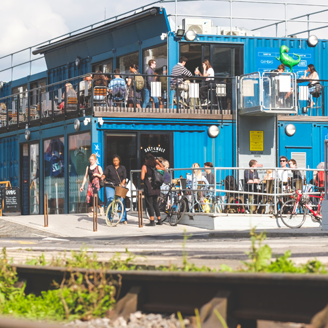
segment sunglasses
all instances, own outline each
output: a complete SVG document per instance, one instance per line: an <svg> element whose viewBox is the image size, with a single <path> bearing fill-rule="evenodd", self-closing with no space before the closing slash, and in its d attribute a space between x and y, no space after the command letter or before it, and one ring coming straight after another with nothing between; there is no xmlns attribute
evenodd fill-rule
<svg viewBox="0 0 328 328"><path fill-rule="evenodd" d="M286 162L286 160L280 160L280 162Z"/></svg>

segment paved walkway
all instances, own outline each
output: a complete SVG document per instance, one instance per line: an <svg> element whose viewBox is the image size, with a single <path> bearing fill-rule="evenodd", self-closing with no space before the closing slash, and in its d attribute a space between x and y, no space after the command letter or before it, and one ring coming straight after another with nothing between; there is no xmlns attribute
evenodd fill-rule
<svg viewBox="0 0 328 328"><path fill-rule="evenodd" d="M4 222L8 222L8 226L13 226L18 225L19 228L24 227L28 230L38 232L42 235L50 237L94 238L101 237L123 237L162 236L181 236L184 231L195 234L204 235L214 238L231 237L248 238L251 227L257 227L257 230L265 230L270 237L299 236L324 236L328 235L328 231L322 231L318 223L315 223L308 217L304 225L301 229L290 229L284 226L280 220L266 216L245 216L247 215L220 216L218 222L217 229L213 231L192 226L186 225L180 225L173 227L166 223L161 226L139 228L137 217L133 215L128 215L128 225L121 224L116 227L108 227L103 217L98 217L98 231L93 233L93 219L84 214L71 214L67 215L49 215L49 227L43 227L43 215L15 216L3 216L1 219L3 228L0 232L0 237L4 237L9 236ZM144 220L144 225L149 220Z"/></svg>

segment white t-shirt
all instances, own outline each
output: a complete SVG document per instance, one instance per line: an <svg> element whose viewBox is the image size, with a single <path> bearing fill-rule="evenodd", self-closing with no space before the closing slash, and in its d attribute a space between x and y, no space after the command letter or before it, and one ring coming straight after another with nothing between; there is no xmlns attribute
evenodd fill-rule
<svg viewBox="0 0 328 328"><path fill-rule="evenodd" d="M213 80L215 79L211 78L208 77L214 77L214 70L212 67L210 68L205 72L208 74L209 74L207 79L206 77L206 81Z"/></svg>

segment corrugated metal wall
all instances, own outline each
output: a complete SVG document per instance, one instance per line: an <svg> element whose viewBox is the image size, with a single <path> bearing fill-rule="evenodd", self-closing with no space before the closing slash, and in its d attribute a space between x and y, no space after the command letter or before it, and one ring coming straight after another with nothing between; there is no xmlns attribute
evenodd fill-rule
<svg viewBox="0 0 328 328"><path fill-rule="evenodd" d="M290 158L291 152L299 152L306 153L306 163L307 167L314 168L321 162L324 161L324 141L328 139L328 122L326 123L310 122L312 123L302 122L291 122L286 121L278 123L278 156L284 155ZM291 137L287 136L285 132L285 127L289 124L294 124L296 128L295 134Z"/></svg>
<svg viewBox="0 0 328 328"><path fill-rule="evenodd" d="M8 137L0 139L0 181L10 181L12 186L19 186L18 182L19 172L19 146L17 137Z"/></svg>

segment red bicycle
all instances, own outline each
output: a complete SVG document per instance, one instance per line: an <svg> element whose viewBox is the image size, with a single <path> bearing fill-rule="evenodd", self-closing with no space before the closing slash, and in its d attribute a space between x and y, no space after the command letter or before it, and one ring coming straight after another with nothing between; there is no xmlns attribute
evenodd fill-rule
<svg viewBox="0 0 328 328"><path fill-rule="evenodd" d="M294 198L287 201L281 206L280 211L281 220L287 227L292 228L300 228L304 223L308 212L311 216L312 220L321 223L322 216L322 212L321 203L324 198L324 194L322 191L321 195L304 195L301 190L296 190L294 196L290 196ZM318 204L315 204L315 202L318 198L319 200Z"/></svg>

